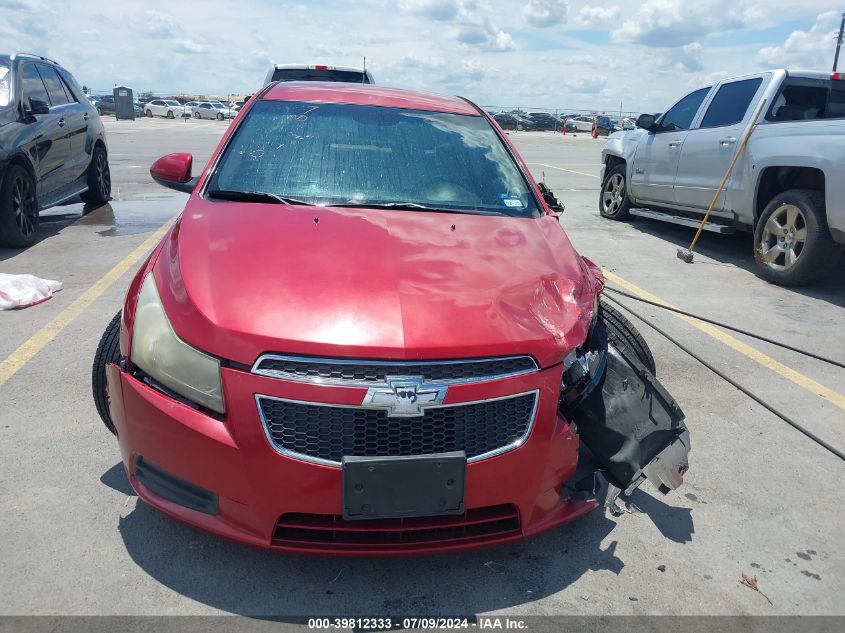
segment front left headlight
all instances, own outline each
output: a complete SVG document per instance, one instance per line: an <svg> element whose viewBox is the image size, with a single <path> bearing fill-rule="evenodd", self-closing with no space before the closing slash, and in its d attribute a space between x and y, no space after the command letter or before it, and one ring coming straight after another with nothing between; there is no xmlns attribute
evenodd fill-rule
<svg viewBox="0 0 845 633"><path fill-rule="evenodd" d="M169 323L151 272L143 282L137 305L132 334L131 361L151 377L172 391L192 401L220 413L225 413L219 360L192 347L178 337Z"/></svg>

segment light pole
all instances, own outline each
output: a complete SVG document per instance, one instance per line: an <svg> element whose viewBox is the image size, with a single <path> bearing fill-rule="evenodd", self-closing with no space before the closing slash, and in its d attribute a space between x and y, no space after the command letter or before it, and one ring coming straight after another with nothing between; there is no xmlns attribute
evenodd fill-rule
<svg viewBox="0 0 845 633"><path fill-rule="evenodd" d="M837 72L838 61L839 57L840 49L842 45L843 41L843 30L845 30L845 13L843 13L838 36L836 49L834 61L833 66L833 72Z"/></svg>

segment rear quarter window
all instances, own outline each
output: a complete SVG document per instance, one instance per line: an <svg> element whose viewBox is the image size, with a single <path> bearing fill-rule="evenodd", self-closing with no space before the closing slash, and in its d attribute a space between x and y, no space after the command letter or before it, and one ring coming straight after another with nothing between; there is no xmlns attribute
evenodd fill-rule
<svg viewBox="0 0 845 633"><path fill-rule="evenodd" d="M845 81L821 80L795 77L786 79L777 96L774 100L766 115L766 119L771 122L802 121L825 119L845 118Z"/></svg>

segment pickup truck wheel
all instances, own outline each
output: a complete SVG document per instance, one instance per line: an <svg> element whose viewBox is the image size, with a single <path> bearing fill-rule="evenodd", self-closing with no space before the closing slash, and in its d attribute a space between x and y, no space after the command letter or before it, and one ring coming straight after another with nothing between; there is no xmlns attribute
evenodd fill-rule
<svg viewBox="0 0 845 633"><path fill-rule="evenodd" d="M116 431L110 415L109 406L110 401L109 390L106 375L106 365L115 364L120 360L119 339L121 320L121 315L119 311L110 322L102 336L95 354L92 369L92 390L96 408L99 415L104 424L111 433L116 435Z"/></svg>
<svg viewBox="0 0 845 633"><path fill-rule="evenodd" d="M758 220L755 230L755 260L758 266L758 275L765 280L778 285L803 285L823 278L833 270L838 254L838 250L830 235L826 219L824 193L813 190L789 190L778 195L768 204Z"/></svg>
<svg viewBox="0 0 845 633"><path fill-rule="evenodd" d="M621 312L603 301L599 302L599 318L604 322L609 335L617 337L634 352L640 361L656 377L656 364L650 348L637 329Z"/></svg>
<svg viewBox="0 0 845 633"><path fill-rule="evenodd" d="M600 192L599 201L599 209L601 217L617 220L625 219L629 215L630 203L627 195L626 176L626 169L625 165L618 165L607 173Z"/></svg>

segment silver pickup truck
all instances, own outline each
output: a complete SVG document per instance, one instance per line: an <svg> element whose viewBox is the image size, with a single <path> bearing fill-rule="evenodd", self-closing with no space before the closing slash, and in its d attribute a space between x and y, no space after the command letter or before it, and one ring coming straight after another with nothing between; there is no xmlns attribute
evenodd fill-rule
<svg viewBox="0 0 845 633"><path fill-rule="evenodd" d="M761 277L776 284L797 285L815 281L835 268L845 239L845 73L824 73L778 70L724 80L686 95L660 116L640 115L637 129L610 135L602 152L602 183L598 208L603 217L620 220L632 214L697 227L717 190L743 135L762 98L767 100L758 124L718 200L706 229L724 234L742 229L754 233L754 253Z"/></svg>

